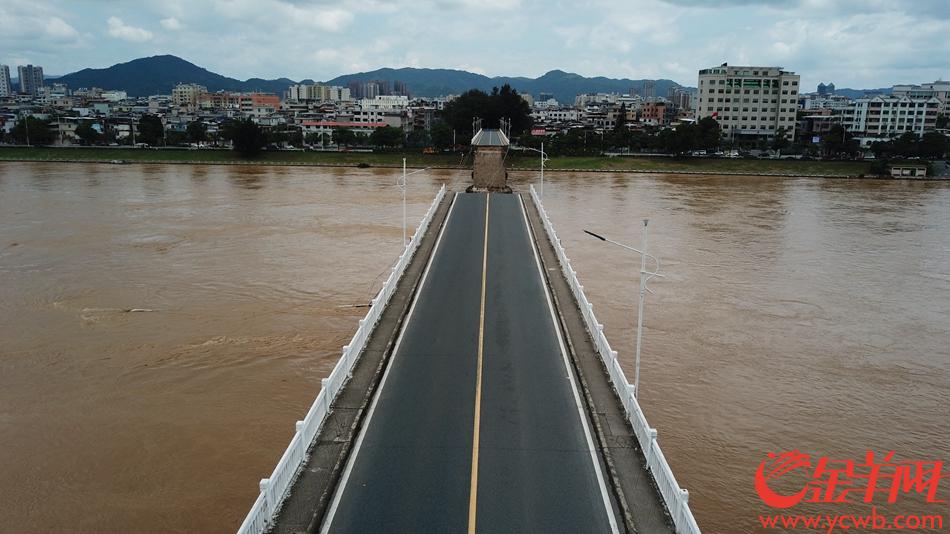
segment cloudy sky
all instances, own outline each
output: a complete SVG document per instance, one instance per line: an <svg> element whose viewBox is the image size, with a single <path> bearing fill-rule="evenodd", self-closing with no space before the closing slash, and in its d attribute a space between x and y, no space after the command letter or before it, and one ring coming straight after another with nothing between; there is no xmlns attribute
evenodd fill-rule
<svg viewBox="0 0 950 534"><path fill-rule="evenodd" d="M0 7L0 63L13 66L29 62L42 65L48 74L63 74L87 67L102 67L148 55L171 53L226 76L328 80L336 75L390 66L457 68L490 75L538 76L551 69L561 69L592 77L669 78L686 85L696 85L697 70L725 62L736 64L779 65L800 73L806 89L822 81L834 81L839 87L870 88L950 78L950 0L619 0L615 1L495 0L1 0Z"/></svg>

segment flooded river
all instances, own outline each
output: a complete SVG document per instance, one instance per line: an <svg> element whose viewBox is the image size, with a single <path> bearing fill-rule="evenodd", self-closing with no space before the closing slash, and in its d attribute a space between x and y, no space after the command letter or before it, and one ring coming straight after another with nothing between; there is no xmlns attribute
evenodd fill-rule
<svg viewBox="0 0 950 534"><path fill-rule="evenodd" d="M233 532L257 494L257 482L270 472L340 352L401 249L401 210L394 170L264 167L2 163L0 167L0 523L24 532ZM655 281L647 301L640 399L705 533L753 532L758 514L767 512L753 491L753 473L766 452L799 449L817 456L862 457L865 450L894 451L903 459L950 459L950 184L776 178L546 173L545 203L602 322L632 376L637 258L583 235L585 228L637 245L640 218L651 218L651 250L660 256L666 278ZM466 172L435 171L413 177L408 196L410 225L418 221L441 183L464 185ZM893 507L895 514L928 511L913 494ZM532 175L515 175L516 187L524 187Z"/></svg>
<svg viewBox="0 0 950 534"><path fill-rule="evenodd" d="M545 204L607 335L633 379L639 257L586 235L583 228L638 247L641 219L650 218L649 250L660 257L665 278L653 280L647 300L641 369L641 403L680 484L690 490L691 507L705 533L767 532L758 523L759 514L775 514L760 501L753 486L755 470L768 452L799 450L813 456L863 460L865 451L895 452L895 460L950 460L950 183L699 176L546 174ZM950 514L949 505L923 505L924 497L913 492L878 510L892 514ZM867 506L839 504L798 506L797 513L870 513ZM940 496L950 501L950 481L943 481Z"/></svg>

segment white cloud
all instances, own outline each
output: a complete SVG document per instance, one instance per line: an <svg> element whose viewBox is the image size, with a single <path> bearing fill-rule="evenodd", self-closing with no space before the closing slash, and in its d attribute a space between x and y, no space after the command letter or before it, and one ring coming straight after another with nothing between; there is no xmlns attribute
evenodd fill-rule
<svg viewBox="0 0 950 534"><path fill-rule="evenodd" d="M780 65L801 74L804 87L821 81L834 81L837 86L876 87L950 77L946 56L946 35L950 35L948 0L727 0L546 0L208 0L141 0L134 2L47 0L0 0L0 59L26 58L57 75L87 67L101 67L156 53L170 53L222 74L243 79L253 77L327 80L341 74L387 67L414 66L436 68L464 67L490 75L538 76L554 68L590 76L641 78L660 77L695 86L697 70L724 62ZM121 47L91 46L102 37L123 39ZM240 50L241 54L222 54L219 50Z"/></svg>
<svg viewBox="0 0 950 534"><path fill-rule="evenodd" d="M56 39L73 39L79 37L79 32L72 26L59 17L52 17L47 20L44 28L46 35Z"/></svg>
<svg viewBox="0 0 950 534"><path fill-rule="evenodd" d="M161 26L166 29L172 31L176 31L180 30L184 27L177 18L173 17L169 17L160 20Z"/></svg>
<svg viewBox="0 0 950 534"><path fill-rule="evenodd" d="M115 38L131 42L145 42L151 40L153 36L152 32L141 28L125 24L120 18L112 16L107 19L108 30L107 34Z"/></svg>

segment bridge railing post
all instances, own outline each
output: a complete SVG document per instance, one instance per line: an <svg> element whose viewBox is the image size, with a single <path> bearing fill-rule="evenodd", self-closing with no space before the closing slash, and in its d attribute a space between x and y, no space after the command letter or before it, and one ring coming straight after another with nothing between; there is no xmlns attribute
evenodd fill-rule
<svg viewBox="0 0 950 534"><path fill-rule="evenodd" d="M263 497L263 508L262 512L265 518L265 524L270 525L273 507L270 501L270 493L269 489L270 485L270 479L265 478L260 480L259 485L260 492Z"/></svg>

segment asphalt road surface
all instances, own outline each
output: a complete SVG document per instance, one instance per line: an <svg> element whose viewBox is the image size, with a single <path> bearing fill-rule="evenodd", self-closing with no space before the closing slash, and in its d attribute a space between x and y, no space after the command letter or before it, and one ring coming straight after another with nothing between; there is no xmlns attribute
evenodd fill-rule
<svg viewBox="0 0 950 534"><path fill-rule="evenodd" d="M557 327L518 195L458 194L391 359L328 512L322 531L332 533L433 532L611 532L617 529L608 494Z"/></svg>

